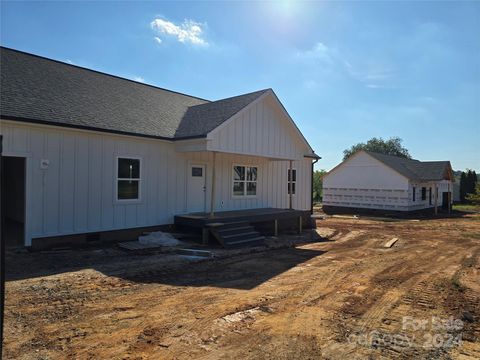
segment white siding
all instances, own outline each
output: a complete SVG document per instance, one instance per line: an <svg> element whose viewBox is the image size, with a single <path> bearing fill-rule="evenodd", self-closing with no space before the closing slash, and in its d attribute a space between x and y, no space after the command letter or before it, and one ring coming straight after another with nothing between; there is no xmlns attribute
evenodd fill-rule
<svg viewBox="0 0 480 360"><path fill-rule="evenodd" d="M408 179L398 173L372 157L365 153L359 153L348 160L328 174L323 179L323 188L347 188L388 190L392 189L401 190L408 190Z"/></svg>
<svg viewBox="0 0 480 360"><path fill-rule="evenodd" d="M213 131L209 137L208 150L240 154L278 158L302 160L304 155L311 152L307 144L303 141L294 125L278 105L272 96L266 96L253 103Z"/></svg>
<svg viewBox="0 0 480 360"><path fill-rule="evenodd" d="M1 132L4 136L4 155L27 157L27 186L26 245L30 245L30 238L112 230L173 223L173 215L187 212L187 168L189 161L202 162L207 165L206 210L210 207L212 152L176 152L174 143L165 141L139 138L5 121L0 121ZM288 208L287 179L288 161L273 160L262 157L218 153L216 159L216 186L215 207L216 211L265 207ZM116 202L115 185L116 156L133 156L142 158L142 200L138 203L125 204ZM251 164L260 167L256 198L247 199L232 198L232 164ZM310 210L311 160L302 158L292 165L297 169L297 193L293 198L294 209ZM49 159L49 167L45 171L40 168L40 159Z"/></svg>
<svg viewBox="0 0 480 360"><path fill-rule="evenodd" d="M403 211L417 210L434 207L434 191L435 183L413 183L406 178L384 164L365 153L359 153L339 166L323 178L323 204L329 206L349 207ZM438 207L442 205L442 192L448 192L448 181L436 182L439 189ZM430 204L428 190L432 186L432 204ZM422 187L426 188L426 199L422 200ZM416 190L415 202L413 200L413 186Z"/></svg>

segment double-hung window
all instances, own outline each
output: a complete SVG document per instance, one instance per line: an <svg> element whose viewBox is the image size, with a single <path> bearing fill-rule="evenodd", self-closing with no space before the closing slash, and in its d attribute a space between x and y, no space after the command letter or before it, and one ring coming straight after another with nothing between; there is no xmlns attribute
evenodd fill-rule
<svg viewBox="0 0 480 360"><path fill-rule="evenodd" d="M126 200L140 200L140 188L141 176L140 178L141 170L141 161L139 158L135 158L117 157L117 200L121 201Z"/></svg>
<svg viewBox="0 0 480 360"><path fill-rule="evenodd" d="M257 196L257 184L258 168L254 166L249 166L233 165L233 196Z"/></svg>
<svg viewBox="0 0 480 360"><path fill-rule="evenodd" d="M296 192L296 169L288 169L287 178L288 182L287 187L287 191L289 195L292 194L293 196Z"/></svg>

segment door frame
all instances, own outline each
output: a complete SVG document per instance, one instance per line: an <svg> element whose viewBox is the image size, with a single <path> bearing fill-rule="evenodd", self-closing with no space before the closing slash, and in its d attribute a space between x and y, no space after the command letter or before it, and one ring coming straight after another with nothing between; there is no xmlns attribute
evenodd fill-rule
<svg viewBox="0 0 480 360"><path fill-rule="evenodd" d="M32 194L30 185L32 182L32 167L31 154L24 152L6 151L2 153L2 157L15 157L24 158L24 178L25 176L24 185L25 197L24 204L24 235L23 246L31 246L31 233L30 228L31 210L29 206L31 203L31 198ZM4 216L3 211L1 216Z"/></svg>
<svg viewBox="0 0 480 360"><path fill-rule="evenodd" d="M209 193L208 186L208 161L197 161L189 160L188 162L187 160L186 179L185 185L186 189L185 194L186 194L185 203L185 207L187 212L197 212L194 210L190 210L188 201L189 197L189 193L192 191L190 188L189 184L191 176L191 168L194 166L203 167L204 171L204 191L203 200L204 204L202 212L206 212L207 206L207 193Z"/></svg>

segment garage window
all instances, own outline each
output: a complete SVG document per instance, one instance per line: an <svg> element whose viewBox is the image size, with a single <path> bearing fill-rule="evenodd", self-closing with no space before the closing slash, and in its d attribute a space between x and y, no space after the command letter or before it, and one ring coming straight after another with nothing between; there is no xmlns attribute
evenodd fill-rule
<svg viewBox="0 0 480 360"><path fill-rule="evenodd" d="M117 200L121 201L126 200L140 200L141 164L141 159L137 158L133 158L119 157L117 160Z"/></svg>

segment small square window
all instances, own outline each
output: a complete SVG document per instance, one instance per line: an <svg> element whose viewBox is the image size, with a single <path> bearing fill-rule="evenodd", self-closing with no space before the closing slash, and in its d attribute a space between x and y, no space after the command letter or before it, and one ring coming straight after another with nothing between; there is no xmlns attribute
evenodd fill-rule
<svg viewBox="0 0 480 360"><path fill-rule="evenodd" d="M245 180L245 167L243 166L234 166L234 180Z"/></svg>
<svg viewBox="0 0 480 360"><path fill-rule="evenodd" d="M255 182L247 182L247 195L253 196L251 195L256 195L257 183Z"/></svg>
<svg viewBox="0 0 480 360"><path fill-rule="evenodd" d="M203 168L201 167L192 167L192 177L202 177L203 175Z"/></svg>
<svg viewBox="0 0 480 360"><path fill-rule="evenodd" d="M234 182L233 189L233 194L236 196L243 196L244 194L245 182Z"/></svg>
<svg viewBox="0 0 480 360"><path fill-rule="evenodd" d="M127 200L138 199L139 197L139 181L137 180L119 180L118 183L118 199L121 200Z"/></svg>
<svg viewBox="0 0 480 360"><path fill-rule="evenodd" d="M138 159L119 158L118 161L118 178L139 179L140 175L140 160Z"/></svg>

